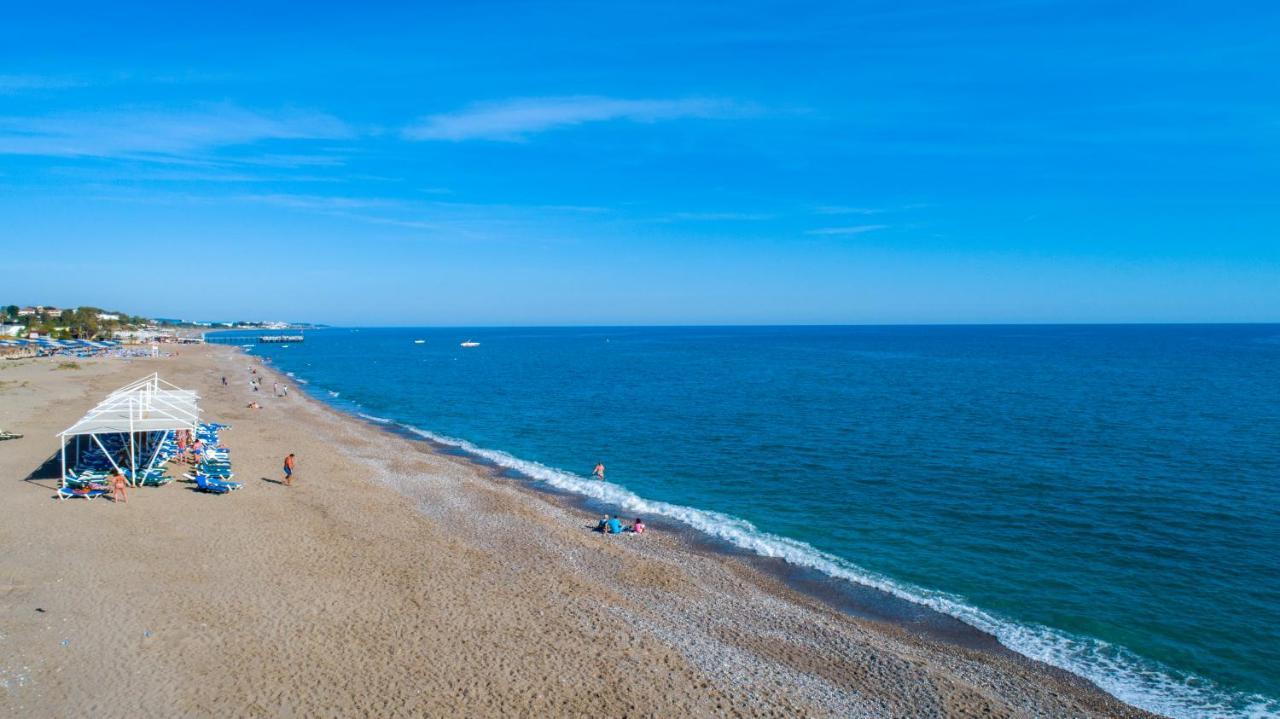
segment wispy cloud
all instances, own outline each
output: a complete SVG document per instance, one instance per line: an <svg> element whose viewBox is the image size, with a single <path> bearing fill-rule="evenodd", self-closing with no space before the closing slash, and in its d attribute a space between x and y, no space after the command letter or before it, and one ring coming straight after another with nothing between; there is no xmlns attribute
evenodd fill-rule
<svg viewBox="0 0 1280 719"><path fill-rule="evenodd" d="M32 90L59 89L85 86L85 82L66 77L35 75L0 74L0 94L11 93Z"/></svg>
<svg viewBox="0 0 1280 719"><path fill-rule="evenodd" d="M685 221L760 221L774 219L777 215L766 213L732 212L676 212L669 216L670 220Z"/></svg>
<svg viewBox="0 0 1280 719"><path fill-rule="evenodd" d="M820 228L809 230L805 233L811 235L829 236L844 235L857 235L887 229L890 225L880 224L867 224L854 226L832 227Z"/></svg>
<svg viewBox="0 0 1280 719"><path fill-rule="evenodd" d="M353 133L344 123L326 114L300 111L265 113L221 103L181 111L146 109L130 109L29 117L0 117L0 154L69 157L123 158L161 160L185 158L220 148L242 146L270 140L330 140L350 137Z"/></svg>
<svg viewBox="0 0 1280 719"><path fill-rule="evenodd" d="M233 201L267 205L284 209L369 224L442 233L457 239L481 239L519 227L531 228L548 223L571 221L586 216L609 212L608 208L572 205L445 202L409 198L357 197L315 194L261 193L236 195L226 198Z"/></svg>
<svg viewBox="0 0 1280 719"><path fill-rule="evenodd" d="M408 139L460 141L477 139L501 141L520 141L535 133L587 123L622 120L644 123L688 118L715 119L741 117L756 112L752 107L725 100L702 98L670 99L628 99L593 96L570 96L566 97L528 98L476 104L455 112L427 116L404 130L403 135Z"/></svg>
<svg viewBox="0 0 1280 719"><path fill-rule="evenodd" d="M405 207L409 204L401 200L381 198L369 198L274 193L264 194L240 195L234 199L294 209L325 211L361 209L389 209Z"/></svg>
<svg viewBox="0 0 1280 719"><path fill-rule="evenodd" d="M818 214L829 215L872 215L879 214L888 211L882 208L860 207L846 206L827 205L817 207L813 210Z"/></svg>

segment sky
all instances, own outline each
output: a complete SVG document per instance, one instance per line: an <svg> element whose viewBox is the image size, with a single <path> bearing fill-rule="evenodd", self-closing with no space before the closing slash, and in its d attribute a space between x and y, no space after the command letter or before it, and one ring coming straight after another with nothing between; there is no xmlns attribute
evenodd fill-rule
<svg viewBox="0 0 1280 719"><path fill-rule="evenodd" d="M0 29L0 303L101 306L151 316L222 320L276 319L346 325L738 324L1280 321L1280 5L1268 2L977 0L973 2L653 2L390 3L26 3L7 8Z"/></svg>

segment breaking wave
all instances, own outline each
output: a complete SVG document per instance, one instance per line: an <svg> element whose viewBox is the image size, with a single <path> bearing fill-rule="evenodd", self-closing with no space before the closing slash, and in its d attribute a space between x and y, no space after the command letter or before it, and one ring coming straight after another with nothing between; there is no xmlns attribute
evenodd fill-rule
<svg viewBox="0 0 1280 719"><path fill-rule="evenodd" d="M465 440L448 437L402 423L402 428L432 442L453 447L556 489L595 499L640 516L661 516L681 522L701 532L764 557L778 558L794 565L814 569L829 576L872 587L955 618L996 637L1001 644L1029 658L1063 669L1085 678L1126 703L1177 719L1209 716L1257 719L1280 716L1280 702L1266 697L1231 692L1202 677L1180 672L1146 659L1121 646L1035 624L1024 624L965 603L964 598L894 580L797 540L762 531L748 521L722 513L644 498L617 484L592 479L519 458L502 451L479 447ZM388 424L392 421L360 414L367 419Z"/></svg>

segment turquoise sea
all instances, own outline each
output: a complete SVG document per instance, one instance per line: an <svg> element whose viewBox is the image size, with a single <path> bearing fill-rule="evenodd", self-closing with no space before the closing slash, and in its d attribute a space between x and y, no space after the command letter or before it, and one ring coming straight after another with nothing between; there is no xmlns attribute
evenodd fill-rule
<svg viewBox="0 0 1280 719"><path fill-rule="evenodd" d="M375 422L391 424L493 461L538 484L610 502L646 519L654 530L685 524L743 548L919 602L985 630L1016 651L1081 674L1130 703L1175 717L1280 716L1280 325L1034 326L433 329L327 329L307 332L303 344L254 346L316 396ZM607 464L607 483L588 479L597 460Z"/></svg>

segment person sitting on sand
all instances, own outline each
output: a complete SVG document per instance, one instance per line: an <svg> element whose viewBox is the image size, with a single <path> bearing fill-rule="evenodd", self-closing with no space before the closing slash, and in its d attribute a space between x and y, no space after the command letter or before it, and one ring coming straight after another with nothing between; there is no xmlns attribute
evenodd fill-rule
<svg viewBox="0 0 1280 719"><path fill-rule="evenodd" d="M126 479L121 469L117 468L112 476L110 481L113 503L123 502L127 503L126 488L127 484Z"/></svg>
<svg viewBox="0 0 1280 719"><path fill-rule="evenodd" d="M646 526L641 518L636 518L632 527L631 531L636 534L642 534L646 531Z"/></svg>
<svg viewBox="0 0 1280 719"><path fill-rule="evenodd" d="M606 514L601 517L594 530L603 533L607 533L607 528L609 517L610 516Z"/></svg>
<svg viewBox="0 0 1280 719"><path fill-rule="evenodd" d="M248 404L246 408L257 409L261 409L261 405L257 402L255 401Z"/></svg>
<svg viewBox="0 0 1280 719"><path fill-rule="evenodd" d="M606 527L606 534L620 534L623 532L622 523L616 514L610 519L608 521Z"/></svg>

